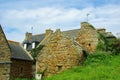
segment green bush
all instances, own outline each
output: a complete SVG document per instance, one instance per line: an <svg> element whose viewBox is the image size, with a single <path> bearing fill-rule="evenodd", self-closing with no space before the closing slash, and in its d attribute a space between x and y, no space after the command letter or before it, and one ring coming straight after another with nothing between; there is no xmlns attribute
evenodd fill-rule
<svg viewBox="0 0 120 80"><path fill-rule="evenodd" d="M84 64L85 65L96 65L103 64L105 61L110 59L111 57L112 59L112 55L109 54L111 53L101 51L97 51L93 53L88 55L88 56Z"/></svg>
<svg viewBox="0 0 120 80"><path fill-rule="evenodd" d="M40 50L43 50L41 49L45 46L43 45L38 45L40 46L36 48L31 51L31 54L34 60L34 65L36 62L36 58Z"/></svg>
<svg viewBox="0 0 120 80"><path fill-rule="evenodd" d="M99 40L96 51L104 51L109 52L116 55L120 53L120 39L113 38L113 39L106 38L104 34L100 33L99 34Z"/></svg>

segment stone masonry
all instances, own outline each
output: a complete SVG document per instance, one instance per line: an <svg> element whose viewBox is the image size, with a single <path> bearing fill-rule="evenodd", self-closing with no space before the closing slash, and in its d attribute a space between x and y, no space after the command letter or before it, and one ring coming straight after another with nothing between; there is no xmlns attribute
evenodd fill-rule
<svg viewBox="0 0 120 80"><path fill-rule="evenodd" d="M90 24L86 22L82 22L81 24L81 28L79 32L78 38L76 39L79 44L84 48L85 48L86 51L90 52L90 53L95 51L96 49L96 47L99 41L98 38L98 34L96 29Z"/></svg>
<svg viewBox="0 0 120 80"><path fill-rule="evenodd" d="M61 32L59 29L54 32L51 30L50 29L46 30L46 33L37 35L37 36L32 35L32 36L34 40L34 37L40 38L39 43L40 44L36 47L39 49L39 47L44 46L41 50L38 51L38 53L36 61L37 73L41 73L41 72L46 76L50 76L52 74L56 74L60 72L65 70L74 66L80 65L86 57L87 56L86 53L87 51L90 54L94 52L95 51L100 40L99 35L101 33L106 35L106 38L114 38L114 36L107 32L106 32L104 28L100 29L95 29L92 25L87 22L82 22L81 24L81 28L79 29L65 31ZM28 41L30 41L29 39Z"/></svg>
<svg viewBox="0 0 120 80"><path fill-rule="evenodd" d="M46 43L44 48L43 46L43 49L38 53L37 60L36 65L37 63L37 73L39 73L43 72L44 76L50 76L51 74L55 74L65 70L74 66L76 66L80 64L83 57L83 54L82 49L78 43L70 40L68 37L64 36L62 32L58 29L55 33L52 33L51 37L49 37L50 40L48 40L45 38L47 42L47 45ZM46 36L48 37L48 35Z"/></svg>
<svg viewBox="0 0 120 80"><path fill-rule="evenodd" d="M10 65L11 61L10 60L11 52L7 41L4 33L0 25L0 80L9 80L10 76Z"/></svg>

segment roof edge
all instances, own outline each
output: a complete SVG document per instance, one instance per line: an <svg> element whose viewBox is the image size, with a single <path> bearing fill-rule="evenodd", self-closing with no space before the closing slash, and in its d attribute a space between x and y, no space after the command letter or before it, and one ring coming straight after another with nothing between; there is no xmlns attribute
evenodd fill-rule
<svg viewBox="0 0 120 80"><path fill-rule="evenodd" d="M21 44L19 44L20 46L26 53L30 58L33 62L33 57L29 54L27 50L25 50Z"/></svg>

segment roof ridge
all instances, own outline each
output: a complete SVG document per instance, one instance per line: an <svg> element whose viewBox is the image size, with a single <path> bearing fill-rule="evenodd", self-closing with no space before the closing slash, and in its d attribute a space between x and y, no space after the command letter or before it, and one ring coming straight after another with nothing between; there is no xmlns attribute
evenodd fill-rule
<svg viewBox="0 0 120 80"><path fill-rule="evenodd" d="M9 42L18 44L21 43L16 41L10 40L6 40Z"/></svg>
<svg viewBox="0 0 120 80"><path fill-rule="evenodd" d="M33 36L42 35L46 33L42 33L40 34L35 34L31 36Z"/></svg>
<svg viewBox="0 0 120 80"><path fill-rule="evenodd" d="M81 30L79 29L73 29L69 30L62 31L60 32L72 31L77 30Z"/></svg>
<svg viewBox="0 0 120 80"><path fill-rule="evenodd" d="M33 57L28 53L29 52L25 50L21 44L20 43L20 47L24 50L31 60L33 60Z"/></svg>
<svg viewBox="0 0 120 80"><path fill-rule="evenodd" d="M80 30L78 29L72 29L70 30L66 30L64 31L64 30L60 32L66 32L69 31ZM46 33L41 33L39 34L35 34L31 36L35 36L44 34Z"/></svg>

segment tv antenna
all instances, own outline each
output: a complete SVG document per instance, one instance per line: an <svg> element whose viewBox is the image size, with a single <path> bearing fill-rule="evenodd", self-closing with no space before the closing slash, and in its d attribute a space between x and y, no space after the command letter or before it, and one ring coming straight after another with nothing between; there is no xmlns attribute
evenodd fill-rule
<svg viewBox="0 0 120 80"><path fill-rule="evenodd" d="M33 35L33 27L31 27L31 32Z"/></svg>
<svg viewBox="0 0 120 80"><path fill-rule="evenodd" d="M87 23L88 21L88 16L91 14L88 13L86 14L87 18Z"/></svg>

